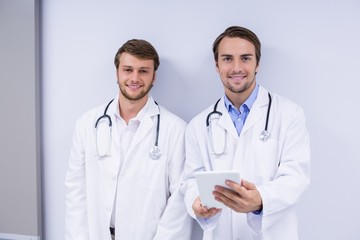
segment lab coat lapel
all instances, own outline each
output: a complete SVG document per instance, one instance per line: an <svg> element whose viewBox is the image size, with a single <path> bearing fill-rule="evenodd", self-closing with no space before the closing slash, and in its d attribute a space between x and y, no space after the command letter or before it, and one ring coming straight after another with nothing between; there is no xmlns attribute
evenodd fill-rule
<svg viewBox="0 0 360 240"><path fill-rule="evenodd" d="M250 129L259 121L265 116L267 112L268 100L268 93L264 88L260 86L257 98L252 107L243 127L240 136L244 134ZM264 125L265 127L265 123L264 121Z"/></svg>
<svg viewBox="0 0 360 240"><path fill-rule="evenodd" d="M235 138L238 138L238 135L236 129L228 112L225 106L224 99L225 98L222 98L218 105L218 112L219 110L222 114L218 122L219 126L220 126L223 128L230 134Z"/></svg>
<svg viewBox="0 0 360 240"><path fill-rule="evenodd" d="M155 127L153 126L156 126L157 122L153 120L154 118L159 112L158 106L157 106L154 101L150 96L149 99L149 106L141 120L139 127L136 132L132 141L129 148L128 154L130 154L139 143L142 140L148 135L150 131L156 131Z"/></svg>
<svg viewBox="0 0 360 240"><path fill-rule="evenodd" d="M111 137L110 156L105 156L101 162L104 166L105 169L107 169L107 173L112 175L116 175L119 168L120 163L119 159L120 159L119 135L117 127L116 114L118 111L118 99L116 96L111 104L110 104L108 109L106 113L110 116L112 122L111 133ZM101 109L101 114L103 114L104 109Z"/></svg>
<svg viewBox="0 0 360 240"><path fill-rule="evenodd" d="M108 114L110 115L112 122L112 142L116 144L115 145L116 149L119 149L119 137L118 130L117 126L116 113L118 113L119 106L118 103L118 96L114 98L114 100L110 106L109 105Z"/></svg>

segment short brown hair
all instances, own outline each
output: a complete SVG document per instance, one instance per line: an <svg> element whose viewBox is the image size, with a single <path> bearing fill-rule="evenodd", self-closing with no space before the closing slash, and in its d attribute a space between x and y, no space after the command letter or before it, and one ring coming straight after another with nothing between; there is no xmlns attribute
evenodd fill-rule
<svg viewBox="0 0 360 240"><path fill-rule="evenodd" d="M115 56L114 63L116 67L117 70L119 66L120 58L121 54L125 52L130 54L140 59L153 60L154 62L154 70L156 71L158 68L160 64L159 58L158 54L156 50L148 41L140 39L133 39L129 40L120 47L117 52Z"/></svg>
<svg viewBox="0 0 360 240"><path fill-rule="evenodd" d="M254 33L250 30L246 28L238 26L232 26L228 28L222 33L217 37L213 44L213 50L214 58L217 63L218 59L218 51L219 45L222 39L226 37L235 38L237 37L243 39L247 40L253 44L255 48L255 50L257 65L259 64L261 56L261 43L255 33Z"/></svg>

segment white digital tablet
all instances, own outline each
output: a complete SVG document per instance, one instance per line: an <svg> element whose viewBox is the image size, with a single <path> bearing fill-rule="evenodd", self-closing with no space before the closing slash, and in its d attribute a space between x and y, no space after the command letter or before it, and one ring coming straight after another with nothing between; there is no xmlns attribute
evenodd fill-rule
<svg viewBox="0 0 360 240"><path fill-rule="evenodd" d="M224 208L225 206L221 202L217 201L212 193L214 190L216 185L226 187L225 182L226 180L230 180L237 183L241 181L239 172L230 170L228 171L205 171L196 173L196 179L199 191L201 201L203 205L209 208L215 207L218 208Z"/></svg>

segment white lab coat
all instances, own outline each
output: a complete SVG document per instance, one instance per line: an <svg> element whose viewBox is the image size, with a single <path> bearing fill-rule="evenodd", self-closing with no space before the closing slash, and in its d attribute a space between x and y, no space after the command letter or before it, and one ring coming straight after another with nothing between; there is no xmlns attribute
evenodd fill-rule
<svg viewBox="0 0 360 240"><path fill-rule="evenodd" d="M118 101L116 97L106 113L111 117L113 126L112 131L111 156L99 158L96 151L95 140L95 122L103 114L106 104L98 107L86 113L77 121L73 137L73 141L65 183L66 187L66 240L110 240L109 226L116 193L116 240L146 240L154 239L159 224L162 236L166 230L170 238L174 234L181 234L185 236L190 236L191 229L175 229L168 228L166 223L176 217L179 224L187 225L192 218L186 219L186 212L182 197L178 195L173 201L177 210L171 209L167 211L172 213L163 215L171 194L177 192L182 176L185 156L184 135L186 123L182 120L162 107L160 107L160 127L158 144L162 154L159 160L150 159L149 152L155 143L158 108L151 97L149 97L147 110L142 119L120 168L119 138L116 123L115 114L118 110ZM168 239L164 237L157 237L157 239Z"/></svg>
<svg viewBox="0 0 360 240"><path fill-rule="evenodd" d="M309 136L305 124L305 118L302 110L298 105L287 99L272 93L272 102L268 129L271 134L270 138L265 142L260 141L259 137L265 126L268 103L268 92L260 86L257 98L252 107L240 135L238 135L231 119L224 105L224 98L218 103L218 110L223 114L218 121L217 127L227 131L227 141L225 153L219 156L213 154L210 146L206 123L206 117L213 110L214 104L194 118L189 124L186 131L186 150L185 181L182 185L181 190L185 195L185 203L189 214L196 219L192 207L195 198L199 196L197 186L194 177L196 171L210 170L209 160L211 161L213 170L223 170L234 169L240 172L240 177L248 181L255 183L263 201L263 210L261 215L237 213L227 208L223 208L222 212L209 219L197 219L204 231L203 239L210 240L289 240L298 240L296 208L296 204L310 183L310 149ZM218 139L214 139L215 144Z"/></svg>

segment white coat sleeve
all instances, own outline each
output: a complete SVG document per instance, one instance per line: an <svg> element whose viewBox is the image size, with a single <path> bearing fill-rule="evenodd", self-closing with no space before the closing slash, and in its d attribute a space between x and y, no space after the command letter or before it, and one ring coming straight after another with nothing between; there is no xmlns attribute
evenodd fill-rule
<svg viewBox="0 0 360 240"><path fill-rule="evenodd" d="M174 191L168 201L167 206L159 223L157 229L156 235L153 240L171 240L175 239L190 240L191 238L193 222L192 218L187 214L184 202L183 196L178 188L175 192Z"/></svg>
<svg viewBox="0 0 360 240"><path fill-rule="evenodd" d="M280 156L278 169L273 179L264 179L257 187L262 198L263 206L262 214L256 215L249 213L247 215L249 225L254 232L258 233L262 232L278 221L291 211L294 211L294 208L303 193L307 188L310 182L310 144L309 135L305 125L305 117L302 109L298 106L283 124L288 123L286 127L282 130L284 137L282 137L283 141L278 143L282 148Z"/></svg>
<svg viewBox="0 0 360 240"><path fill-rule="evenodd" d="M203 158L207 158L200 152L208 152L206 148L206 132L202 132L204 129L195 126L200 126L195 122L199 120L197 119L189 123L186 132L185 136L186 154L186 159L184 171L184 181L181 187L181 191L184 195L184 199L187 211L189 215L199 223L200 227L204 230L210 230L214 229L217 225L219 217L221 214L221 212L214 216L210 218L200 218L196 216L192 208L192 206L196 198L199 197L199 192L195 178L195 173L198 171L203 171L210 168L204 165L209 160Z"/></svg>
<svg viewBox="0 0 360 240"><path fill-rule="evenodd" d="M168 167L168 186L170 196L168 199L166 207L158 225L156 234L153 240L169 240L176 239L191 240L192 226L193 222L191 218L187 213L185 208L183 196L179 189L181 183L183 179L183 173L185 157L185 145L184 141L185 123L182 125L169 129L169 138L165 141L169 146L170 151Z"/></svg>
<svg viewBox="0 0 360 240"><path fill-rule="evenodd" d="M78 119L73 135L73 140L65 182L66 191L65 202L65 240L89 240L89 234L87 218L86 184L85 175L85 164L84 141L82 138L84 135L83 125L81 125Z"/></svg>

